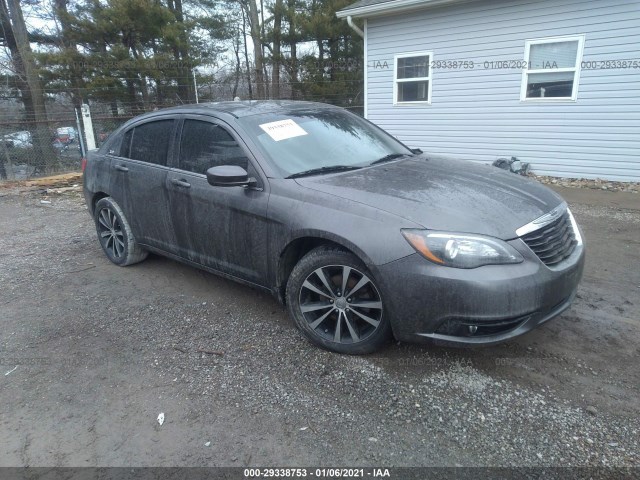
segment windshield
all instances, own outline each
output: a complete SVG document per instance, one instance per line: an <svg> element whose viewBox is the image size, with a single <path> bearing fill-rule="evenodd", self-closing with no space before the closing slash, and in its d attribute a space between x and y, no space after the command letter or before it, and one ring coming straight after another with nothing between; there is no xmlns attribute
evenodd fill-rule
<svg viewBox="0 0 640 480"><path fill-rule="evenodd" d="M411 151L392 137L360 117L340 109L326 109L324 110L295 110L287 114L263 114L245 117L238 119L248 131L256 137L264 152L285 177L325 167L358 167L365 166L390 155L411 155Z"/></svg>

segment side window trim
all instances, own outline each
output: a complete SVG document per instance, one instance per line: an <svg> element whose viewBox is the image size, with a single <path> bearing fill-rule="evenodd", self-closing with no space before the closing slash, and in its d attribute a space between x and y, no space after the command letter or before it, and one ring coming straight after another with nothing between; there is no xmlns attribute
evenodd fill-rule
<svg viewBox="0 0 640 480"><path fill-rule="evenodd" d="M175 124L174 129L170 143L171 146L169 154L167 158L167 167L173 170L179 170L179 159L183 126L185 121L185 115L182 114L175 117Z"/></svg>

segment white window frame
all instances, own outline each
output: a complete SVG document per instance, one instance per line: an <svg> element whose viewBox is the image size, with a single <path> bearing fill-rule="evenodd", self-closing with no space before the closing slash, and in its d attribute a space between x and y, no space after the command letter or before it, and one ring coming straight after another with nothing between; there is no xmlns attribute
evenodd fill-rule
<svg viewBox="0 0 640 480"><path fill-rule="evenodd" d="M417 52L411 52L394 55L393 77L393 106L416 105L431 105L433 77L432 72L431 65L433 61L433 52L429 51L421 51ZM413 57L419 57L422 56L428 56L429 60L427 67L428 77L415 77L403 79L398 79L397 77L398 59ZM428 100L414 101L408 101L398 102L398 83L409 82L415 82L417 81L428 81L428 89L427 96Z"/></svg>
<svg viewBox="0 0 640 480"><path fill-rule="evenodd" d="M565 102L570 101L575 102L577 98L580 80L581 66L583 56L585 35L573 35L569 36L550 37L528 40L525 41L525 53L524 62L527 67L529 64L531 46L536 45L549 43L578 42L578 46L576 56L576 62L573 68L568 68L523 69L522 76L520 98L521 102ZM544 73L559 73L561 72L574 72L574 79L571 97L540 97L526 98L527 91L528 79L529 74Z"/></svg>

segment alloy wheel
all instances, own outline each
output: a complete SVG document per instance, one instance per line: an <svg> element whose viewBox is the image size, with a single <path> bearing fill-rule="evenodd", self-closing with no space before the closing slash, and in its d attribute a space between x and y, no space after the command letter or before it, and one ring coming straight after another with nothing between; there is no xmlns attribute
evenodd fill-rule
<svg viewBox="0 0 640 480"><path fill-rule="evenodd" d="M109 252L114 258L121 258L125 253L125 249L124 234L119 220L116 214L109 208L104 207L100 211L98 217L98 229L100 240L105 250Z"/></svg>
<svg viewBox="0 0 640 480"><path fill-rule="evenodd" d="M370 337L381 325L383 310L382 300L373 280L355 268L343 265L330 265L318 268L308 275L300 288L299 301L301 312L310 329L326 340L342 344L350 344L363 341Z"/></svg>

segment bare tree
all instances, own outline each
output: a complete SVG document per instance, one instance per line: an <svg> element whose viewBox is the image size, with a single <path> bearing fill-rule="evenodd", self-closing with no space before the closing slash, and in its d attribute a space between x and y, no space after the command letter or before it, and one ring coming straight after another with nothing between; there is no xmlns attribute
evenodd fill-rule
<svg viewBox="0 0 640 480"><path fill-rule="evenodd" d="M178 41L173 47L174 58L178 66L178 95L184 103L195 102L195 90L190 80L192 72L190 67L189 44L189 38L186 31L182 0L167 0L169 10L173 13L180 28L178 36Z"/></svg>
<svg viewBox="0 0 640 480"><path fill-rule="evenodd" d="M28 121L32 122L32 128L33 142L36 154L41 163L39 167L47 169L56 157L50 142L50 135L46 125L47 119L44 93L30 45L28 33L19 0L0 0L0 23L5 44L8 46L22 99Z"/></svg>
<svg viewBox="0 0 640 480"><path fill-rule="evenodd" d="M233 41L233 48L235 59L234 84L232 92L232 97L235 99L237 95L241 72L241 61L240 57L241 39L241 29L237 27Z"/></svg>
<svg viewBox="0 0 640 480"><path fill-rule="evenodd" d="M297 41L298 41L296 29L296 13L295 8L296 4L296 0L287 0L287 6L286 15L289 25L287 38L290 48L290 56L287 69L291 85L291 98L296 99L296 90L298 82L297 48Z"/></svg>
<svg viewBox="0 0 640 480"><path fill-rule="evenodd" d="M278 99L280 98L280 74L281 54L282 28L283 6L283 0L275 0L274 10L273 43L273 48L272 55L273 59L272 76L272 87L271 92L273 98Z"/></svg>
<svg viewBox="0 0 640 480"><path fill-rule="evenodd" d="M246 23L246 19L245 10L246 9L242 8L242 33L244 48L244 53L246 68L249 96L250 99L253 99L253 95L252 86L250 64L247 44Z"/></svg>
<svg viewBox="0 0 640 480"><path fill-rule="evenodd" d="M248 17L254 53L254 67L256 87L256 95L258 99L263 99L265 98L264 63L262 39L258 8L256 0L246 0L246 4L242 3L248 10Z"/></svg>
<svg viewBox="0 0 640 480"><path fill-rule="evenodd" d="M68 9L69 0L54 0L53 4L55 19L59 25L57 34L58 42L58 46L60 50L66 53L66 57L70 60L69 73L71 88L71 96L74 107L79 109L83 101L82 97L85 85L81 70L75 60L79 59L77 47L71 36L71 30L70 19Z"/></svg>

